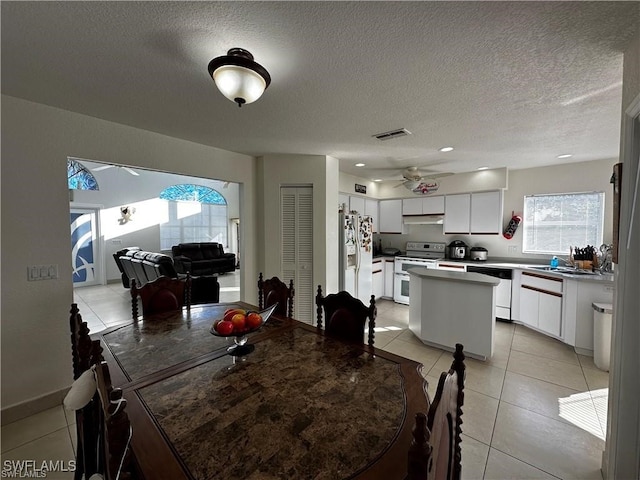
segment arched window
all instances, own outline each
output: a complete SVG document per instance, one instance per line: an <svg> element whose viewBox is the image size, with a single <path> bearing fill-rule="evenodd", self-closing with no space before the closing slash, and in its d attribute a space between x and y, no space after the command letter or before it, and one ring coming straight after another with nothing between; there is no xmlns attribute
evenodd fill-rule
<svg viewBox="0 0 640 480"><path fill-rule="evenodd" d="M228 225L227 203L224 197L215 189L201 185L189 184L180 184L168 187L160 193L160 199L166 200L168 208L168 221L160 225L161 250L170 250L174 244L190 242L220 242L224 247L228 247L227 239Z"/></svg>
<svg viewBox="0 0 640 480"><path fill-rule="evenodd" d="M72 190L99 190L98 184L94 176L79 162L73 159L67 158L68 188Z"/></svg>

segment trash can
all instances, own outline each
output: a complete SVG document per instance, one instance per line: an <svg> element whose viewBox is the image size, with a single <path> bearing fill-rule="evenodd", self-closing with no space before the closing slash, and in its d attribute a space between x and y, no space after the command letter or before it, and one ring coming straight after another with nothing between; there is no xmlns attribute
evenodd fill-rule
<svg viewBox="0 0 640 480"><path fill-rule="evenodd" d="M592 303L594 314L594 363L600 370L609 371L610 359L612 308L612 304L602 303Z"/></svg>

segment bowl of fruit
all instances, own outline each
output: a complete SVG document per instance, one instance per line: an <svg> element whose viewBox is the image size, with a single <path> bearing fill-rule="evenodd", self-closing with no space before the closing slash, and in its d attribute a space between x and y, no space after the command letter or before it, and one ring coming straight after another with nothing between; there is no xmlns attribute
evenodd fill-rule
<svg viewBox="0 0 640 480"><path fill-rule="evenodd" d="M247 344L247 335L260 329L274 312L278 304L275 304L260 312L246 310L239 308L230 308L226 310L222 318L214 321L210 331L211 334L221 337L234 337L234 344L229 347L228 351L231 355L238 356L242 356L252 352L255 347L251 344Z"/></svg>

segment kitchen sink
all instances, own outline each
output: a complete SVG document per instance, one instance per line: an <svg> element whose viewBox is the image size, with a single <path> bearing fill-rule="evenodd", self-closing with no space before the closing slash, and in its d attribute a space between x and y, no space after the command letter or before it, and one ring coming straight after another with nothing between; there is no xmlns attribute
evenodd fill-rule
<svg viewBox="0 0 640 480"><path fill-rule="evenodd" d="M592 276L597 275L601 275L600 271L583 270L570 267L561 267L553 268L549 266L539 266L529 267L536 270L549 271L557 273L567 274L574 275L590 275Z"/></svg>

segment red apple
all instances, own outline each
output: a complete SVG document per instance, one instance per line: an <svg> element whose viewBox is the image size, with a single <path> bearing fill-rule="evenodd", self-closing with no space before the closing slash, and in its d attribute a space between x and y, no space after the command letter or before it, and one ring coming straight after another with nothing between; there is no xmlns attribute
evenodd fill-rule
<svg viewBox="0 0 640 480"><path fill-rule="evenodd" d="M233 332L234 328L234 326L232 322L225 320L221 320L223 321L218 322L215 328L218 333L222 335L229 335Z"/></svg>
<svg viewBox="0 0 640 480"><path fill-rule="evenodd" d="M247 314L246 321L248 328L253 329L257 328L260 326L262 322L262 318L260 314L256 312L251 312Z"/></svg>

